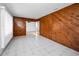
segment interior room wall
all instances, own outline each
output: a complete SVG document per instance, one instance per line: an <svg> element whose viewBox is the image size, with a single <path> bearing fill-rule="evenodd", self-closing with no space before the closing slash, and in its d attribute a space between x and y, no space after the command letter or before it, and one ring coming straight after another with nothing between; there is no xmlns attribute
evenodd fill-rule
<svg viewBox="0 0 79 59"><path fill-rule="evenodd" d="M78 14L79 10L79 2L78 4L74 4L70 6L55 12L41 18L40 19L40 35L41 35L52 40L57 42L61 44L71 48L75 50L79 51L79 30L78 32L79 28L79 12Z"/></svg>
<svg viewBox="0 0 79 59"><path fill-rule="evenodd" d="M1 28L2 26L2 31L3 37L4 37L2 41L3 41L3 46L5 47L11 39L13 36L13 18L11 14L10 16L10 14L6 9L5 7L1 9L1 19L2 23L1 26L2 24Z"/></svg>
<svg viewBox="0 0 79 59"><path fill-rule="evenodd" d="M16 36L21 36L26 35L26 18L18 17L14 17L13 22L13 35Z"/></svg>
<svg viewBox="0 0 79 59"><path fill-rule="evenodd" d="M13 20L14 25L13 26L13 30L14 36L20 36L27 35L27 32L34 32L39 31L38 26L39 28L39 20L37 19L26 18L20 17L15 17L14 15L14 22ZM36 28L36 24L37 22L37 26ZM19 23L19 24L18 25L18 23Z"/></svg>
<svg viewBox="0 0 79 59"><path fill-rule="evenodd" d="M0 49L1 47L1 21L0 22ZM0 9L0 17L1 15L1 7ZM0 18L1 19L1 16Z"/></svg>
<svg viewBox="0 0 79 59"><path fill-rule="evenodd" d="M4 24L4 34L5 38L4 38L5 40L4 45L5 43L5 47L12 38L13 36L13 17L6 9L4 12L4 21L5 19ZM3 16L3 15L2 14L2 16ZM7 38L7 39L6 40L6 38Z"/></svg>
<svg viewBox="0 0 79 59"><path fill-rule="evenodd" d="M0 48L3 50L10 41L12 39L13 35L13 19L12 15L8 12L4 6L0 6L0 46L1 44Z"/></svg>

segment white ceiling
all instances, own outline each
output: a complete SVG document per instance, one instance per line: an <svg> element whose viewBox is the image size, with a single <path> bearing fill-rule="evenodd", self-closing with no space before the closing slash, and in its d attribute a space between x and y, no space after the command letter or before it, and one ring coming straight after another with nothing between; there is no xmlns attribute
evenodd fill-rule
<svg viewBox="0 0 79 59"><path fill-rule="evenodd" d="M9 13L10 11L12 15L15 16L19 17L32 18L37 19L46 15L53 12L58 10L64 7L71 5L73 3L3 3L5 4L0 4L0 5L4 5L9 11Z"/></svg>

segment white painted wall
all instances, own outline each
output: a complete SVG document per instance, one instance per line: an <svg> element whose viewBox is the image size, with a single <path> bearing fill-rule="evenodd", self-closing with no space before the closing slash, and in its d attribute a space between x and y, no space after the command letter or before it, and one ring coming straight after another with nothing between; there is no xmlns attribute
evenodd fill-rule
<svg viewBox="0 0 79 59"><path fill-rule="evenodd" d="M0 32L1 36L0 41L1 39L0 44L1 42L1 48L5 48L5 47L9 42L13 36L13 18L5 8L6 7L1 8L3 7L0 8L1 11L0 16L1 14L0 19L1 17L0 22L1 22L0 25Z"/></svg>
<svg viewBox="0 0 79 59"><path fill-rule="evenodd" d="M0 49L1 47L1 21L0 22ZM0 17L1 15L1 8L0 10ZM1 20L1 16L0 19Z"/></svg>

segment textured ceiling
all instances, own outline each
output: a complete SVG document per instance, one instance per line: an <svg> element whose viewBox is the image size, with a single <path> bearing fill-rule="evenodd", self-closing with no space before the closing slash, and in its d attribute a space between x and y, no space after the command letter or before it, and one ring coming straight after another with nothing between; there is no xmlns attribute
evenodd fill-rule
<svg viewBox="0 0 79 59"><path fill-rule="evenodd" d="M0 5L4 5L9 11L9 13L10 11L12 15L15 16L19 17L32 18L37 19L46 15L53 12L58 10L64 7L71 5L71 3L3 3L5 4L0 4Z"/></svg>

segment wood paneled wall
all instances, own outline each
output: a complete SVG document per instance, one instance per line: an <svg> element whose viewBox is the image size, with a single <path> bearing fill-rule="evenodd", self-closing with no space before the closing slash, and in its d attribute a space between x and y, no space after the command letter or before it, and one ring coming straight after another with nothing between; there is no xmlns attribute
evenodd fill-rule
<svg viewBox="0 0 79 59"><path fill-rule="evenodd" d="M79 51L79 4L77 3L78 4L74 4L65 8L50 14L41 18L40 19L40 35L44 36L52 40L64 45L73 49Z"/></svg>
<svg viewBox="0 0 79 59"><path fill-rule="evenodd" d="M16 36L21 36L26 35L26 30L27 32L26 27L26 21L31 22L36 22L40 20L38 19L33 19L29 18L17 17L12 17L14 18L13 25L13 35Z"/></svg>
<svg viewBox="0 0 79 59"><path fill-rule="evenodd" d="M21 36L26 35L26 19L24 18L14 17L13 26L13 32L14 36Z"/></svg>

